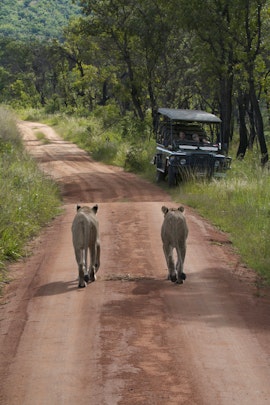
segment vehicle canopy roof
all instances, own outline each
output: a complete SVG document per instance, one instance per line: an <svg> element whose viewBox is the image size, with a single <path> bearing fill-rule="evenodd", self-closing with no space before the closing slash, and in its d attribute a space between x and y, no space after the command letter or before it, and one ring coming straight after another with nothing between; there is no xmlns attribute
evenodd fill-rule
<svg viewBox="0 0 270 405"><path fill-rule="evenodd" d="M211 113L199 110L178 109L162 108L158 108L158 113L172 120L187 121L191 122L193 121L201 123L219 123L221 122L220 118Z"/></svg>

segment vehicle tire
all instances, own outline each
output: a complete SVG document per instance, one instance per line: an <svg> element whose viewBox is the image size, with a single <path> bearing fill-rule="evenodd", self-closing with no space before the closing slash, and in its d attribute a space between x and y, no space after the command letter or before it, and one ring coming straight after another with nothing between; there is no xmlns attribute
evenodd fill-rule
<svg viewBox="0 0 270 405"><path fill-rule="evenodd" d="M156 182L159 183L164 180L165 176L166 175L162 172L158 171L156 173Z"/></svg>
<svg viewBox="0 0 270 405"><path fill-rule="evenodd" d="M176 186L176 175L174 167L170 166L168 168L168 183L169 187L173 187Z"/></svg>

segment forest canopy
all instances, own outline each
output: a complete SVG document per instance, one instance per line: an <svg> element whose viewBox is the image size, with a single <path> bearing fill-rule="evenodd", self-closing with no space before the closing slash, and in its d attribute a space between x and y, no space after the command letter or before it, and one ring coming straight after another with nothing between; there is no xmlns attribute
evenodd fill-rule
<svg viewBox="0 0 270 405"><path fill-rule="evenodd" d="M228 149L237 128L239 136L238 158L244 158L247 149L257 143L261 153L262 166L268 161L267 139L270 100L269 91L270 70L269 49L269 0L204 0L173 0L169 1L123 0L26 1L5 1L1 1L0 48L0 102L20 106L45 107L48 112L65 111L87 115L97 107L111 105L119 109L119 114L133 113L135 118L143 122L147 114L151 111L154 126L158 107L203 109L218 115L222 118L222 138Z"/></svg>
<svg viewBox="0 0 270 405"><path fill-rule="evenodd" d="M71 17L78 15L81 13L80 7L72 2L72 0L1 0L0 5L0 34L10 38L28 40L35 38L41 40L52 38L56 38L61 39L63 29L68 23Z"/></svg>

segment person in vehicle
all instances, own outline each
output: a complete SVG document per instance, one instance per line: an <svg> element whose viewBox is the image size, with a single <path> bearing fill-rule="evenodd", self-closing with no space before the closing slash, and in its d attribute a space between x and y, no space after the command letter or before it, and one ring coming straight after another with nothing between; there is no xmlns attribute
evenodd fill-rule
<svg viewBox="0 0 270 405"><path fill-rule="evenodd" d="M178 139L181 141L185 140L186 138L186 134L182 131L180 131L178 135Z"/></svg>
<svg viewBox="0 0 270 405"><path fill-rule="evenodd" d="M201 140L202 143L205 144L209 144L210 143L209 139L206 138L208 137L203 137Z"/></svg>
<svg viewBox="0 0 270 405"><path fill-rule="evenodd" d="M182 131L179 132L179 133L175 135L173 142L173 146L174 148L178 148L180 144L186 140L186 134Z"/></svg>
<svg viewBox="0 0 270 405"><path fill-rule="evenodd" d="M192 141L196 142L200 142L200 139L198 134L194 133L192 136Z"/></svg>

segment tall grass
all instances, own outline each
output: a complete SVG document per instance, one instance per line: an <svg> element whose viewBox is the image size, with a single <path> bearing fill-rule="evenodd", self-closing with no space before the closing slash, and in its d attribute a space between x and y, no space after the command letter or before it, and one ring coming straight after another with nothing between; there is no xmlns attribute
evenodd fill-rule
<svg viewBox="0 0 270 405"><path fill-rule="evenodd" d="M209 182L192 182L182 185L173 192L176 199L181 201L194 208L205 217L222 230L229 233L230 238L234 246L241 255L243 262L258 272L258 274L264 278L270 284L270 181L268 168L262 169L259 164L259 157L254 154L247 155L244 161L235 160L231 170L226 178Z"/></svg>
<svg viewBox="0 0 270 405"><path fill-rule="evenodd" d="M22 256L26 253L25 248L26 244L40 229L44 225L59 213L61 202L58 188L52 180L39 171L35 162L24 150L21 139L16 126L16 118L11 112L0 106L0 119L1 123L0 134L0 284L4 280L7 261L15 260Z"/></svg>

